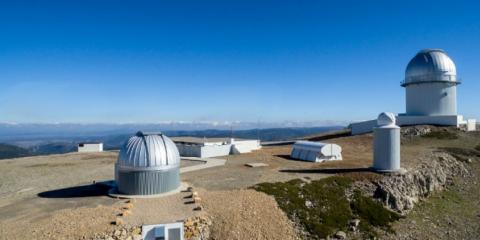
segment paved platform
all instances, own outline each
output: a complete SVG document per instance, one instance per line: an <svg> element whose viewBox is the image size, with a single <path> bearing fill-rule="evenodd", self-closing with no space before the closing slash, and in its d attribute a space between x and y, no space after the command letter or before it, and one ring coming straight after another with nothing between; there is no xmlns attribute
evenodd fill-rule
<svg viewBox="0 0 480 240"><path fill-rule="evenodd" d="M214 167L221 166L225 165L226 161L226 160L223 159L207 158L187 157L182 157L182 159L183 159L191 161L197 161L204 162L204 164L202 164L191 166L180 168L180 173L185 173L199 170Z"/></svg>
<svg viewBox="0 0 480 240"><path fill-rule="evenodd" d="M251 162L253 163L249 163L245 164L245 166L254 168L259 167L264 167L268 166L268 164L257 162Z"/></svg>

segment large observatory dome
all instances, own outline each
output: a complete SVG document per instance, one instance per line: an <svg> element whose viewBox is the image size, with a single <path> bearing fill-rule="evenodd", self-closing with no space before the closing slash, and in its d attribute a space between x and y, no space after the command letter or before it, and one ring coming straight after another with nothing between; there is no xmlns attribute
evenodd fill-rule
<svg viewBox="0 0 480 240"><path fill-rule="evenodd" d="M115 177L117 184L118 192L131 195L140 195L157 194L173 190L180 186L179 176L180 156L177 148L173 141L166 136L160 133L148 133L138 132L137 134L129 138L120 151L118 159L115 165Z"/></svg>
<svg viewBox="0 0 480 240"><path fill-rule="evenodd" d="M418 52L415 57L411 59L407 66L405 73L405 79L402 83L402 87L410 84L414 84L430 82L449 82L457 84L458 83L456 75L456 67L454 63L451 58L447 55L445 51L440 49L425 49Z"/></svg>
<svg viewBox="0 0 480 240"><path fill-rule="evenodd" d="M179 166L180 162L180 158L178 150L174 142L169 138L162 134L152 134L139 132L134 136L130 137L127 142L123 145L118 158L117 165L122 168L135 169L166 169Z"/></svg>
<svg viewBox="0 0 480 240"><path fill-rule="evenodd" d="M408 63L405 74L405 80L401 83L406 90L406 115L417 116L453 116L457 115L456 91L456 86L459 82L456 75L456 68L451 58L447 55L445 51L438 49L425 49L417 53L413 59Z"/></svg>

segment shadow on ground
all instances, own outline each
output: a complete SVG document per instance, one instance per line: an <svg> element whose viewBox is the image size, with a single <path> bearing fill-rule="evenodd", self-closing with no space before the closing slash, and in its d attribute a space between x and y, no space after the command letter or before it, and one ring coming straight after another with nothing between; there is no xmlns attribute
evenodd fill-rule
<svg viewBox="0 0 480 240"><path fill-rule="evenodd" d="M104 186L94 185L96 184L89 184L91 185L87 185L65 188L61 189L42 192L38 194L39 197L46 198L73 198L88 197L103 196L107 195L109 188Z"/></svg>
<svg viewBox="0 0 480 240"><path fill-rule="evenodd" d="M282 154L278 154L280 155L274 155L274 156L288 160L303 162L306 162L303 160L295 159L290 157L290 155Z"/></svg>
<svg viewBox="0 0 480 240"><path fill-rule="evenodd" d="M325 169L286 169L280 170L280 172L293 173L303 173L307 174L311 173L313 174L320 173L331 174L350 173L352 173L373 172L371 168L329 168Z"/></svg>

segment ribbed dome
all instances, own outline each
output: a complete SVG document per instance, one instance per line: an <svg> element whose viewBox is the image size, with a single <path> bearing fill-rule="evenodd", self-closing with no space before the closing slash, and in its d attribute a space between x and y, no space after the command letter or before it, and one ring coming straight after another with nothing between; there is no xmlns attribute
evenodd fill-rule
<svg viewBox="0 0 480 240"><path fill-rule="evenodd" d="M175 144L171 139L160 133L147 133L139 132L134 136L130 137L121 149L117 162L117 167L122 169L139 170L158 170L179 167L180 163L180 158L178 150Z"/></svg>
<svg viewBox="0 0 480 240"><path fill-rule="evenodd" d="M445 51L440 49L424 49L417 53L417 54L408 64L405 73L405 81L401 84L404 86L415 83L436 82L447 82L458 83L456 75L456 68L454 63L451 58L447 55Z"/></svg>

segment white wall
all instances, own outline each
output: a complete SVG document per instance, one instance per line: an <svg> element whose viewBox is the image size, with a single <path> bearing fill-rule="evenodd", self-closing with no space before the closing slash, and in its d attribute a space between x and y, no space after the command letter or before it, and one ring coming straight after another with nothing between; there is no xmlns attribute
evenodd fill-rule
<svg viewBox="0 0 480 240"><path fill-rule="evenodd" d="M467 122L467 131L476 131L476 119L468 119Z"/></svg>
<svg viewBox="0 0 480 240"><path fill-rule="evenodd" d="M352 131L352 135L356 135L361 134L372 132L374 127L377 125L377 120L368 120L370 121L366 121L353 123L350 125Z"/></svg>
<svg viewBox="0 0 480 240"><path fill-rule="evenodd" d="M103 150L103 143L86 143L84 144L79 144L78 147L78 152L102 152Z"/></svg>
<svg viewBox="0 0 480 240"><path fill-rule="evenodd" d="M439 125L446 126L457 126L457 128L462 121L463 121L463 117L461 115L439 116L415 116L401 115L396 117L397 125L402 126L414 125L425 124Z"/></svg>
<svg viewBox="0 0 480 240"><path fill-rule="evenodd" d="M457 114L456 91L456 86L448 83L424 83L422 84L411 84L406 87L406 114L410 115L431 116L436 116L440 115L445 116Z"/></svg>
<svg viewBox="0 0 480 240"><path fill-rule="evenodd" d="M254 150L257 150L261 148L260 141L258 140L234 140L232 146L232 153L248 153Z"/></svg>
<svg viewBox="0 0 480 240"><path fill-rule="evenodd" d="M416 116L400 115L396 117L396 122L398 126L405 126L426 124L427 125L453 126L459 127L461 123L462 124L466 124L466 121L463 120L463 116L459 115L441 116ZM375 120L353 123L350 125L352 130L352 135L355 135L372 132L373 128L377 126L377 121Z"/></svg>
<svg viewBox="0 0 480 240"><path fill-rule="evenodd" d="M177 143L176 145L179 151L180 156L185 157L196 157L205 158L223 156L229 155L231 150L231 146L230 144L220 145L209 145L205 146L193 144L189 144Z"/></svg>
<svg viewBox="0 0 480 240"><path fill-rule="evenodd" d="M200 145L193 145L178 143L176 143L176 145L179 151L180 156L187 157L201 157L201 150L202 146Z"/></svg>
<svg viewBox="0 0 480 240"><path fill-rule="evenodd" d="M205 158L222 156L226 156L230 154L231 149L232 145L230 144L226 144L224 145L219 145L207 146L203 146L201 149L201 158Z"/></svg>

